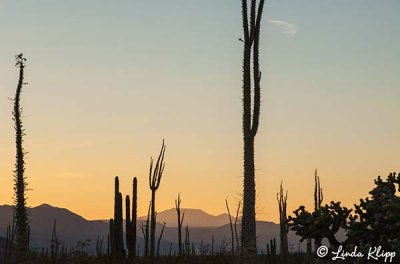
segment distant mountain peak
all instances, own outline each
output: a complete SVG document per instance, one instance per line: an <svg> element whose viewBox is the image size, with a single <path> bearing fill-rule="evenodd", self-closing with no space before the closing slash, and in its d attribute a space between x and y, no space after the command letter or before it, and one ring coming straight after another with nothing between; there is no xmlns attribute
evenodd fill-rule
<svg viewBox="0 0 400 264"><path fill-rule="evenodd" d="M50 205L50 204L45 203L40 205L39 205L33 208L58 208Z"/></svg>
<svg viewBox="0 0 400 264"><path fill-rule="evenodd" d="M185 214L184 225L188 224L191 227L217 227L222 226L229 223L229 217L227 213L222 214L218 215L213 215L208 213L201 209L195 208L181 208L181 212ZM166 227L172 227L176 226L177 222L177 214L175 208L169 208L171 209L164 210L157 213L157 221L161 223L162 222L166 222ZM147 217L147 215L137 218L140 220L145 220Z"/></svg>

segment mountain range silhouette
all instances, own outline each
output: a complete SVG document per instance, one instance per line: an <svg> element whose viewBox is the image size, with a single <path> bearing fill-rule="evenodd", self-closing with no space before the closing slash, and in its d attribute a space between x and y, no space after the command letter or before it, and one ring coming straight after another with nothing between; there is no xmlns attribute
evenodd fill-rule
<svg viewBox="0 0 400 264"><path fill-rule="evenodd" d="M107 238L109 231L109 227L108 220L88 220L64 208L60 208L45 204L29 209L31 222L31 248L40 251L49 247L54 222L57 218L57 234L59 239L63 242L66 247L74 247L78 241L90 239L90 245L88 249L92 254L95 250L96 240L99 238L104 240L104 245L107 245ZM215 216L207 213L200 209L181 208L185 213L185 217L184 226L189 225L190 231L190 241L198 245L202 242L204 246L211 245L212 236L214 239L215 251L219 251L222 244L226 244L229 250L231 237L228 214L223 214ZM170 245L176 251L177 238L176 217L175 209L168 209L157 214L157 222L167 222L164 232L160 250L161 253L169 252ZM260 251L265 251L267 242L274 238L279 239L279 225L273 222L261 221L257 221L257 236L258 246ZM0 237L6 237L6 227L12 223L13 207L8 205L0 205ZM290 250L295 251L301 249L305 250L305 243L299 243L300 238L290 231L288 237ZM147 217L143 216L138 218L138 224L137 230L139 253L143 254L143 235L138 225ZM0 239L0 253L4 245L4 239ZM161 224L157 224L157 231L161 230ZM344 239L344 233L339 236ZM158 231L155 237L159 237Z"/></svg>

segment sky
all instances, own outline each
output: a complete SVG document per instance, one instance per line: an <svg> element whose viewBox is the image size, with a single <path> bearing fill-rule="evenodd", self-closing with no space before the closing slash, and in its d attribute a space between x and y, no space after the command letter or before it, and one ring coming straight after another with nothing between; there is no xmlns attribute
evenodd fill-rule
<svg viewBox="0 0 400 264"><path fill-rule="evenodd" d="M123 195L131 194L132 177L138 177L139 215L145 215L150 195L148 184L149 158L157 156L164 138L166 142L166 166L157 195L157 211L172 208L177 194L181 193L182 207L200 208L214 215L225 212L225 197L234 208L241 196L242 188L241 73L242 44L238 39L242 37L240 1L222 0L88 1L12 1L0 0L0 7L0 186L0 204L12 204L15 149L11 100L14 96L18 74L13 55L23 52L27 59L22 103L24 110L25 140L28 193L28 206L36 206L44 203L66 208L89 219L109 219L113 214L114 176L119 175ZM349 207L367 196L375 178L398 170L400 95L400 52L398 45L400 38L400 1L353 0L320 1L266 0L261 32L260 60L262 75L262 101L259 133L256 138L256 161L257 219L277 222L279 218L276 197L281 180L288 191L288 213L302 205L312 210L314 170L318 169L326 203L334 199Z"/></svg>

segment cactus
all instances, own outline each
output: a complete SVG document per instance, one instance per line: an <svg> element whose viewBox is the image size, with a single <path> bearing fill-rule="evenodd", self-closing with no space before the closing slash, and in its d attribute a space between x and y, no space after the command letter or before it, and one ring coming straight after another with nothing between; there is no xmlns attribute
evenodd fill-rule
<svg viewBox="0 0 400 264"><path fill-rule="evenodd" d="M181 202L180 194L178 194L178 198L175 201L175 205L177 213L178 227L178 242L179 256L181 256L183 255L182 238L182 226L185 214L183 213L181 218L181 210L180 206Z"/></svg>
<svg viewBox="0 0 400 264"><path fill-rule="evenodd" d="M110 256L111 255L111 251L110 238L110 234L108 234L107 237L107 246L106 250L107 256Z"/></svg>
<svg viewBox="0 0 400 264"><path fill-rule="evenodd" d="M137 257L136 256L136 239L137 233L136 235L137 221L137 179L138 178L134 177L133 182L133 187L132 206L131 235L131 247L132 251L129 251L130 256L133 258Z"/></svg>
<svg viewBox="0 0 400 264"><path fill-rule="evenodd" d="M155 250L155 233L156 229L155 208L155 199L156 191L158 190L163 173L165 165L164 159L166 146L163 140L161 149L153 172L153 158L151 158L149 174L149 185L151 192L151 214L150 245L150 256L154 258Z"/></svg>
<svg viewBox="0 0 400 264"><path fill-rule="evenodd" d="M109 252L113 260L114 259L116 258L116 248L115 231L114 220L112 219L110 219L109 224L109 237L108 241L109 247Z"/></svg>
<svg viewBox="0 0 400 264"><path fill-rule="evenodd" d="M319 177L317 169L315 171L314 178L315 182L314 193L314 213L318 213L321 208L321 207L323 200L323 194L322 189L320 185L320 177ZM317 240L314 241L315 247L315 249L319 248L321 246L321 242ZM310 248L306 248L311 251L311 247ZM309 253L311 256L310 252L306 252Z"/></svg>
<svg viewBox="0 0 400 264"><path fill-rule="evenodd" d="M277 195L277 199L279 207L280 225L280 259L281 263L286 263L286 259L288 254L288 239L287 235L289 230L288 224L287 213L287 193L289 192L284 193L281 181L280 189L279 193Z"/></svg>
<svg viewBox="0 0 400 264"><path fill-rule="evenodd" d="M132 204L132 217L131 219L130 202L130 198L128 194L126 197L126 245L129 253L128 258L131 260L135 258L136 254L136 237L137 215L137 179L138 178L134 177L133 182Z"/></svg>
<svg viewBox="0 0 400 264"><path fill-rule="evenodd" d="M323 194L322 189L320 186L320 177L318 176L318 172L316 168L314 176L315 180L314 197L314 210L316 211L320 209L323 201Z"/></svg>
<svg viewBox="0 0 400 264"><path fill-rule="evenodd" d="M126 238L125 236L126 246L128 250L128 254L131 250L131 238L132 234L131 225L130 206L130 199L129 195L126 195L125 202L125 213L126 217L125 222L125 232Z"/></svg>
<svg viewBox="0 0 400 264"><path fill-rule="evenodd" d="M276 240L275 238L270 240L269 245L267 242L267 254L268 264L275 264L276 262Z"/></svg>
<svg viewBox="0 0 400 264"><path fill-rule="evenodd" d="M249 264L254 264L257 260L256 231L255 202L255 180L254 147L254 141L258 128L260 112L260 89L261 73L259 69L259 48L260 26L264 4L264 0L257 1L255 0L251 1L250 22L248 16L248 0L242 0L242 16L244 39L240 40L244 43L243 58L243 109L242 122L244 149L243 156L244 160L243 203L242 226L242 254L243 258L242 262ZM252 91L252 78L254 81L254 91ZM253 79L252 76L252 69L253 71Z"/></svg>
<svg viewBox="0 0 400 264"><path fill-rule="evenodd" d="M115 261L120 261L124 258L125 252L123 242L123 230L122 207L122 195L119 191L119 179L117 175L115 178L115 184L114 207L114 219L110 219L110 225L111 255Z"/></svg>

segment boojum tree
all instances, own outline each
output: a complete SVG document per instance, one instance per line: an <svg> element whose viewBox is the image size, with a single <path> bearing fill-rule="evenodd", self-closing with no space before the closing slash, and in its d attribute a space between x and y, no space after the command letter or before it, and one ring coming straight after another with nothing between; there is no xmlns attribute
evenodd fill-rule
<svg viewBox="0 0 400 264"><path fill-rule="evenodd" d="M244 172L242 230L241 243L242 241L242 262L248 264L256 263L257 250L256 239L255 194L256 196L255 182L254 145L254 141L259 125L261 86L260 88L261 74L259 60L259 49L261 20L264 4L264 0L259 1L255 0L248 1L242 0L242 15L243 39L239 39L243 42L243 84L242 88L243 96L243 110L242 123L244 147ZM249 3L250 1L250 12L248 11Z"/></svg>
<svg viewBox="0 0 400 264"><path fill-rule="evenodd" d="M17 263L25 263L29 248L29 235L30 231L28 215L28 211L26 205L26 189L27 185L25 173L25 163L24 158L26 153L23 146L25 132L21 118L22 114L22 109L20 102L22 87L26 84L24 81L24 72L26 59L21 52L21 54L16 55L16 65L19 69L19 78L15 95L14 101L13 118L16 135L15 139L16 147L16 159L14 175L14 192L15 190L14 199L15 204L14 207L15 224L16 232L16 251L15 251Z"/></svg>

